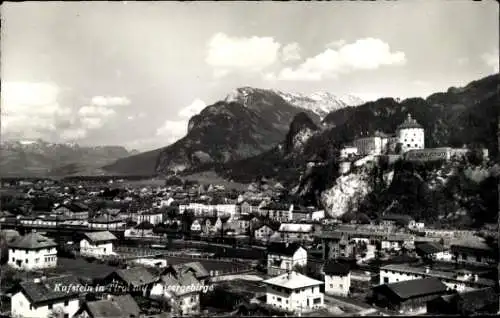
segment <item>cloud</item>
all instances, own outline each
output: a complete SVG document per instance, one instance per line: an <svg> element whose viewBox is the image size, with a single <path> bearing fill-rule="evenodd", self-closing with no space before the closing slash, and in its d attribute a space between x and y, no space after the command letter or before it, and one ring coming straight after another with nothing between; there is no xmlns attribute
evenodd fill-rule
<svg viewBox="0 0 500 318"><path fill-rule="evenodd" d="M214 68L214 77L223 77L228 75L233 72L258 72L272 65L277 61L281 44L277 42L271 37L231 37L223 33L217 33L209 40L208 47L208 53L206 57L206 63Z"/></svg>
<svg viewBox="0 0 500 318"><path fill-rule="evenodd" d="M15 135L24 138L39 138L49 131L55 131L59 121L63 121L70 116L71 112L69 108L61 106L57 100L61 90L56 84L45 82L36 83L22 82L2 82L1 109L1 118L2 120L1 129L4 136Z"/></svg>
<svg viewBox="0 0 500 318"><path fill-rule="evenodd" d="M162 126L157 129L156 134L158 136L164 138L163 140L168 143L173 143L187 134L187 130L189 119L194 116L200 113L207 105L205 102L199 99L195 99L192 103L182 109L178 112L178 116L182 119L173 121L174 120L166 120Z"/></svg>
<svg viewBox="0 0 500 318"><path fill-rule="evenodd" d="M301 58L300 51L300 47L298 43L294 42L294 43L287 44L287 45L283 47L281 54L282 56L282 60L285 62L300 60Z"/></svg>
<svg viewBox="0 0 500 318"><path fill-rule="evenodd" d="M499 52L497 51L495 52L484 53L481 57L484 63L488 66L494 71L492 72L499 72Z"/></svg>
<svg viewBox="0 0 500 318"><path fill-rule="evenodd" d="M114 97L96 96L92 98L91 102L93 105L100 106L123 106L128 105L132 102L126 97Z"/></svg>
<svg viewBox="0 0 500 318"><path fill-rule="evenodd" d="M87 131L85 129L81 128L70 128L72 129L63 130L61 133L61 138L65 140L78 140L83 138L87 135Z"/></svg>
<svg viewBox="0 0 500 318"><path fill-rule="evenodd" d="M84 106L79 109L78 113L80 116L89 117L105 117L113 115L116 113L115 110L109 108L94 106Z"/></svg>
<svg viewBox="0 0 500 318"><path fill-rule="evenodd" d="M196 99L189 105L180 110L178 114L181 117L189 119L193 116L199 114L207 105L205 102L199 99Z"/></svg>
<svg viewBox="0 0 500 318"><path fill-rule="evenodd" d="M291 81L319 81L328 78L335 78L339 75L349 73L358 70L374 70L382 66L389 65L403 65L407 62L404 52L392 52L388 44L379 39L371 38L365 38L349 44L344 44L336 49L329 48L317 55L307 59L295 69L288 67L281 70L278 75L268 74L264 78Z"/></svg>
<svg viewBox="0 0 500 318"><path fill-rule="evenodd" d="M186 121L182 120L176 121L166 120L162 126L157 129L156 134L158 136L164 138L163 141L168 144L170 144L185 136L187 132L187 125Z"/></svg>
<svg viewBox="0 0 500 318"><path fill-rule="evenodd" d="M83 117L79 119L82 126L82 128L86 130L90 130L97 129L103 127L105 122L106 122L106 119L102 117Z"/></svg>
<svg viewBox="0 0 500 318"><path fill-rule="evenodd" d="M342 39L339 40L331 42L325 46L328 48L332 48L336 49L341 47L345 45L346 43L346 41Z"/></svg>

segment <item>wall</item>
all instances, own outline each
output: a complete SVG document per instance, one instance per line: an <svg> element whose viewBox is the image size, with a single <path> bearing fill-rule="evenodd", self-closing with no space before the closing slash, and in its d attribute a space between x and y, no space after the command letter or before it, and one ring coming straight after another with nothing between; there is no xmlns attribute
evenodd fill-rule
<svg viewBox="0 0 500 318"><path fill-rule="evenodd" d="M351 275L349 272L346 276L334 275L325 275L325 294L345 296L348 296L351 283Z"/></svg>
<svg viewBox="0 0 500 318"><path fill-rule="evenodd" d="M8 265L14 268L21 268L25 270L28 270L44 268L51 268L56 267L57 263L57 251L55 247L54 248L37 250L31 250L9 249L9 256ZM20 260L22 262L21 266L17 266L17 260Z"/></svg>
<svg viewBox="0 0 500 318"><path fill-rule="evenodd" d="M323 307L324 303L324 298L320 290L319 286L316 286L307 288L303 288L297 291L288 292L284 289L268 285L266 289L266 300L267 304L284 310L299 312L306 312L314 309ZM319 298L320 300L319 304L314 304L314 300ZM278 301L280 297L282 301ZM308 304L308 299L309 301L309 307Z"/></svg>
<svg viewBox="0 0 500 318"><path fill-rule="evenodd" d="M85 239L82 239L80 243L80 253L83 255L109 255L113 254L113 246L112 242L101 244L94 245Z"/></svg>
<svg viewBox="0 0 500 318"><path fill-rule="evenodd" d="M80 306L78 299L70 300L67 306L64 306L64 301L62 302L53 304L52 309L49 309L48 305L30 309L30 303L23 293L19 292L12 296L11 305L11 313L12 317L35 318L43 318L51 316L52 311L59 307L60 308L71 317L77 312Z"/></svg>

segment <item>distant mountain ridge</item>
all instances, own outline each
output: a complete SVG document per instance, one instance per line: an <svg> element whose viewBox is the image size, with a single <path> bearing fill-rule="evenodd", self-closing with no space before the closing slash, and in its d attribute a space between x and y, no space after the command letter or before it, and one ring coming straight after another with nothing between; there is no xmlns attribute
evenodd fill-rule
<svg viewBox="0 0 500 318"><path fill-rule="evenodd" d="M29 140L3 141L0 145L1 156L0 159L0 176L37 176L60 175L66 175L84 170L92 171L95 169L121 158L129 156L133 153L120 146L83 146L73 143L51 143L38 139L40 140Z"/></svg>

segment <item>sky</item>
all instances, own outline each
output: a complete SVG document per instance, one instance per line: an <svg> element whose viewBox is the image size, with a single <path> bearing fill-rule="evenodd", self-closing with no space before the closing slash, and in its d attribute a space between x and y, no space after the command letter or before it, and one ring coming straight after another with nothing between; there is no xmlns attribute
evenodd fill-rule
<svg viewBox="0 0 500 318"><path fill-rule="evenodd" d="M142 151L165 146L186 135L188 119L206 107L222 99L237 87L249 86L309 94L320 90L340 95L353 94L368 101L381 97L422 97L499 72L499 7L497 1L473 1L413 0L411 1L277 2L5 2L1 7L2 24L1 33L1 125L2 139L41 139L51 142L76 142L82 145L119 145Z"/></svg>

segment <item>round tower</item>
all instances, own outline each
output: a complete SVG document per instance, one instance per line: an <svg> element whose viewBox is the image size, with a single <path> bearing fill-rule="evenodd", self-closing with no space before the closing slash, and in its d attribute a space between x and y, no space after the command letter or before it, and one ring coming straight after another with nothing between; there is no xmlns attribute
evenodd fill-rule
<svg viewBox="0 0 500 318"><path fill-rule="evenodd" d="M401 143L401 148L403 153L409 150L418 149L425 149L425 133L424 129L416 120L412 118L410 113L407 118L402 124L398 126L397 131L397 135L399 143Z"/></svg>

